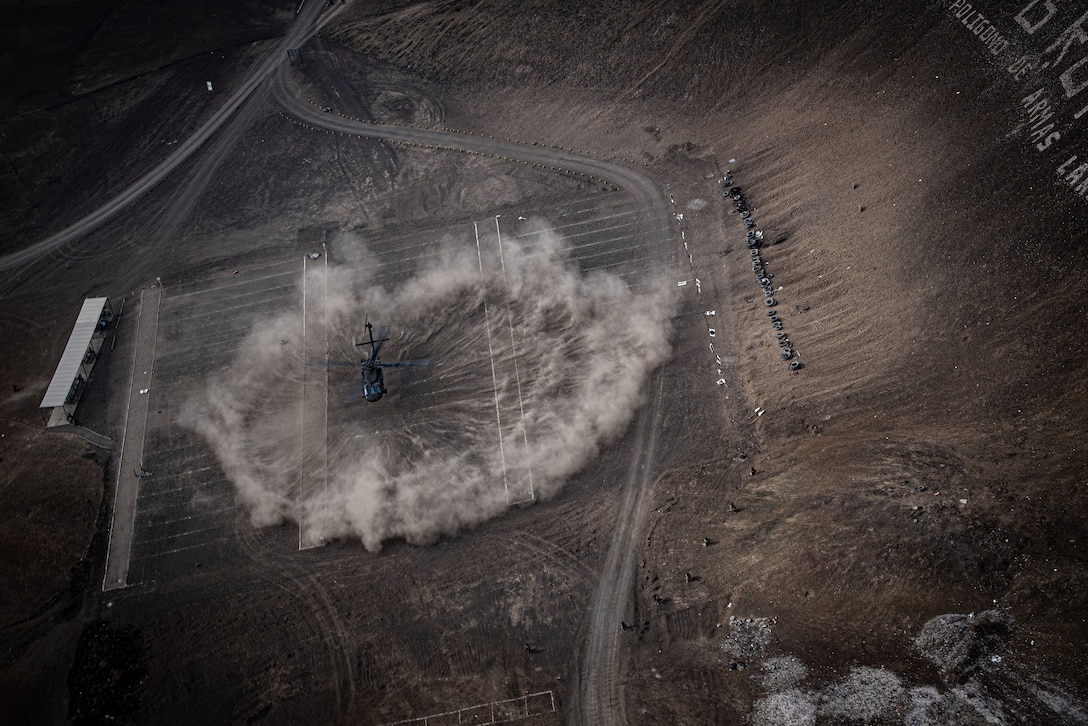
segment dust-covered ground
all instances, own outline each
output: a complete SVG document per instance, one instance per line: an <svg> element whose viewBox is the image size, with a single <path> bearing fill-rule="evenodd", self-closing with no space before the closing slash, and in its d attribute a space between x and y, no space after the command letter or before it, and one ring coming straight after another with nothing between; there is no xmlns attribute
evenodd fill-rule
<svg viewBox="0 0 1088 726"><path fill-rule="evenodd" d="M1085 398L1085 207L1083 39L1076 3L600 3L348 3L283 77L288 89L339 115L570 149L641 170L673 203L675 268L644 267L676 295L664 299L559 251L578 242L564 215L593 219L592 244L639 238L640 224L611 234L627 195L547 169L331 134L289 123L268 99L202 163L198 156L121 218L47 259L0 280L4 348L3 451L8 507L3 574L23 595L4 595L2 701L23 721L386 723L444 713L447 719L583 722L580 681L587 667L601 674L614 720L635 723L1085 724ZM291 19L292 7L252 2L220 24L190 6L149 11L119 3L62 15L24 8L27 34L50 40L51 64L6 94L2 122L5 252L41 238L101 203L216 108L203 83L234 87ZM40 441L36 409L82 296L129 296L159 275L208 306L192 311L195 332L162 337L164 377L149 420L149 445L172 489L151 481L137 510L141 585L105 597L98 591L111 459L77 442ZM602 661L587 646L613 528L620 526L640 453L639 411L650 400L660 422L645 513L639 522L634 593L620 595L617 650ZM364 318L391 327L382 360L431 358L431 366L386 370L387 395L362 418L337 395L321 418L297 394L326 376L310 359L355 362ZM79 415L88 426L119 439L134 320L121 318L116 355L102 359ZM798 369L791 372L771 325L738 207L722 194L726 168L762 238L757 249ZM511 238L497 261L492 238L477 258L472 223L483 230L497 214L556 231L541 248ZM301 258L326 244L328 257L274 288L244 281L264 266ZM497 480L505 457L508 480L540 482L541 504L517 508ZM374 281L374 254L406 258L413 238L435 254ZM302 282L340 292L325 311L293 316ZM279 429L296 403L298 420L326 420L326 437ZM329 389L349 398L357 368L328 366ZM320 320L328 332L317 345L296 326ZM243 293L214 308L236 269ZM493 425L517 442L496 459ZM147 40L115 54L117 36ZM329 543L300 553L303 536Z"/></svg>
<svg viewBox="0 0 1088 726"><path fill-rule="evenodd" d="M378 256L350 236L333 243L346 263L310 267L302 284L325 294L314 297L323 310L306 335L324 340L323 359L304 347L284 344L302 337L303 321L293 309L270 320L257 320L229 370L213 378L182 415L182 422L206 438L258 526L305 522L308 539L358 538L372 552L392 537L423 545L495 517L516 503L553 499L567 481L619 435L631 419L649 375L669 354L670 290L658 284L639 296L624 278L601 267L584 272L572 257L571 245L540 220L490 254L486 271L478 241L446 239L426 248L426 258L391 281ZM384 323L377 334L387 367L405 358L426 366L385 368L391 387L402 389L394 400L361 415L360 359L372 355L358 321L369 318ZM330 371L327 433L300 447L295 411L306 405L304 380L315 368ZM323 487L300 487L300 482L322 481Z"/></svg>

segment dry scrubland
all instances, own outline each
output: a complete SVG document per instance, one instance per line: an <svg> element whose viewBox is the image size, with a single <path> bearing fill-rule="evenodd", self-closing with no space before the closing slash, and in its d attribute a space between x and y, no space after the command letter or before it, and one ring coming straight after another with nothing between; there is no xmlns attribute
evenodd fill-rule
<svg viewBox="0 0 1088 726"><path fill-rule="evenodd" d="M619 658L622 708L629 723L1087 723L1085 529L1088 414L1084 224L1088 207L1054 172L1063 158L1034 150L1022 99L1037 88L1007 73L943 3L774 3L510 2L352 3L307 47L319 61L289 77L299 88L358 116L459 129L630 160L675 199L709 305L686 299L685 313L712 307L728 388L720 387L701 318L677 318L667 376L670 407L661 424L685 444L661 453L630 609ZM125 295L166 266L199 281L269 253L308 249L341 233L399 236L495 213L487 204L534 205L544 214L601 191L495 162L327 140L286 125L266 100L237 136L270 140L224 150L213 180L192 194L192 218L159 220L176 188L159 188L132 221L115 223L70 253L82 265L77 286L55 266L2 279L2 369L17 387L0 404L4 543L0 690L16 712L61 723L71 689L109 671L120 712L137 723L199 718L285 722L314 713L366 722L390 721L548 687L558 694L562 722L586 636L581 620L602 563L621 473L594 464L551 504L514 512L470 535L422 552L398 543L376 557L354 545L334 549L320 562L281 559L291 536L238 530L247 572L176 576L182 585L134 595L107 613L88 570L100 566L104 457L77 442L39 438L34 407L63 345L71 309L95 289ZM45 235L94 207L215 110L214 98L175 91L211 77L226 90L237 85L291 18L279 4L252 2L178 40L170 29L188 16L168 7L130 28L123 5L72 19L47 45L81 50L8 94L0 144L6 157L3 252ZM806 368L792 376L779 358L737 219L719 193L724 168L732 168L759 225L786 327ZM87 408L90 424L115 435L124 407L108 392L124 385L127 357L105 362ZM1023 3L995 2L984 10L1013 38ZM116 39L132 33L174 39L134 57ZM1088 139L1070 116L1064 112L1062 157ZM545 573L522 569L521 551L551 562ZM330 91L347 85L362 95L356 108ZM553 638L527 656L525 634ZM181 184L201 179L194 162L178 174ZM480 569L493 555L503 575Z"/></svg>

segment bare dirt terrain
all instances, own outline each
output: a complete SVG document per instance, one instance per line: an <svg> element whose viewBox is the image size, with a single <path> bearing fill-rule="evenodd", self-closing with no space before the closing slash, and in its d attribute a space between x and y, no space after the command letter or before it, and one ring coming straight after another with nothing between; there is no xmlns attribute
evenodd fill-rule
<svg viewBox="0 0 1088 726"><path fill-rule="evenodd" d="M3 10L15 34L4 67L34 59L35 71L7 84L0 108L4 235L0 260L3 555L0 559L0 704L12 723L382 723L1088 724L1085 538L1086 302L1082 150L1079 10L1042 3L937 3L349 2L324 10L254 0L233 5L104 3L52 12L49 4ZM84 296L126 301L76 417L113 441L109 449L43 430L37 407ZM126 582L103 583L121 455L134 380L153 375L138 443L141 453ZM352 373L315 361L352 359L365 315L393 327L382 360L431 358L429 368L387 370L388 394L379 403L351 402ZM158 300L152 348L136 351L143 290ZM191 141L249 78L254 90L200 144ZM113 218L85 232L64 232L85 215L110 208ZM299 59L271 64L297 38ZM163 181L146 176L175 157Z"/></svg>

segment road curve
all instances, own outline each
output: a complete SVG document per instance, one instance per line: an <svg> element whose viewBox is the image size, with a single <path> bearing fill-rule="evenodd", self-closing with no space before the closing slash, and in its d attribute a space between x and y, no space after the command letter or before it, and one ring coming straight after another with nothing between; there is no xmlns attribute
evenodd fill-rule
<svg viewBox="0 0 1088 726"><path fill-rule="evenodd" d="M621 622L632 600L637 552L646 519L647 494L653 483L655 451L660 428L658 414L663 382L660 371L650 379L648 400L641 410L637 421L633 456L630 463L609 548L588 615L585 648L578 663L576 687L571 696L569 721L578 724L619 724L625 721L622 685L623 668L619 662ZM672 232L671 211L660 189L651 179L631 168L554 147L533 145L459 132L367 122L320 110L317 106L295 96L280 79L272 91L289 116L309 126L344 134L487 155L516 162L525 162L601 179L632 194L645 214L643 232L655 247L659 261L667 263L672 256Z"/></svg>
<svg viewBox="0 0 1088 726"><path fill-rule="evenodd" d="M225 122L239 107L258 85L265 81L285 59L287 50L297 47L314 33L324 4L318 0L311 0L304 4L301 11L280 42L217 111L170 155L113 198L66 228L23 249L0 257L0 271L8 270L29 262L83 236L121 212L151 190L197 151Z"/></svg>
<svg viewBox="0 0 1088 726"><path fill-rule="evenodd" d="M663 262L671 255L672 230L669 207L661 191L651 179L632 168L556 147L527 144L468 133L419 127L374 123L322 111L318 106L296 97L283 83L275 84L273 94L291 117L310 126L351 135L480 154L517 162L525 162L598 179L625 190L639 201L649 226L644 232L657 247Z"/></svg>

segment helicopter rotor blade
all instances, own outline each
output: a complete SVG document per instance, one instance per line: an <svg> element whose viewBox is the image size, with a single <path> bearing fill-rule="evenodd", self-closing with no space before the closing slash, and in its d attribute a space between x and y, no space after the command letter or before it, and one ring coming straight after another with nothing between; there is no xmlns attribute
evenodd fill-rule
<svg viewBox="0 0 1088 726"><path fill-rule="evenodd" d="M341 360L333 360L321 358L309 358L306 362L306 366L318 366L341 367L357 367L360 365L358 362Z"/></svg>
<svg viewBox="0 0 1088 726"><path fill-rule="evenodd" d="M382 362L378 364L381 367L405 367L428 366L432 363L430 359L418 359L414 360L389 362Z"/></svg>
<svg viewBox="0 0 1088 726"><path fill-rule="evenodd" d="M390 339L387 336L390 329L389 325L384 325L379 328L377 336L373 343L374 343L371 354L371 359L377 359L378 355L383 343Z"/></svg>
<svg viewBox="0 0 1088 726"><path fill-rule="evenodd" d="M370 339L360 342L356 342L353 337L353 342L355 347L370 345L376 350L381 347L381 344L388 340L387 334L390 326L382 326L379 330L379 334L378 338L374 338L372 333L370 330Z"/></svg>

